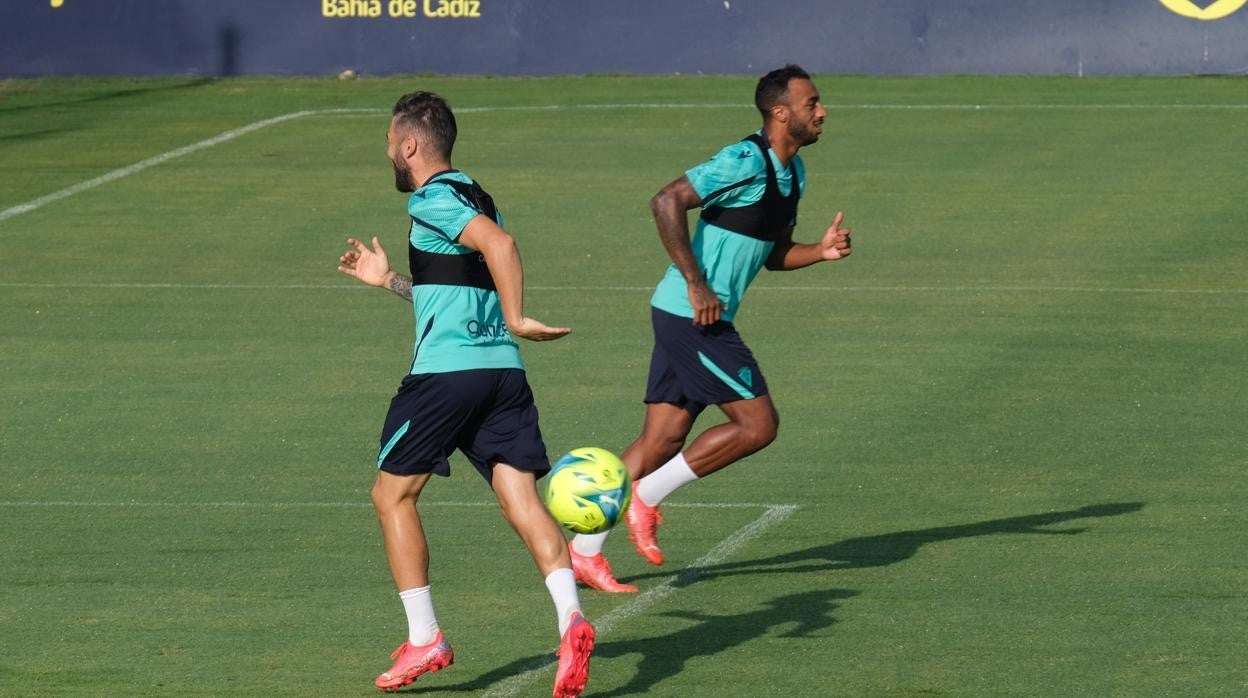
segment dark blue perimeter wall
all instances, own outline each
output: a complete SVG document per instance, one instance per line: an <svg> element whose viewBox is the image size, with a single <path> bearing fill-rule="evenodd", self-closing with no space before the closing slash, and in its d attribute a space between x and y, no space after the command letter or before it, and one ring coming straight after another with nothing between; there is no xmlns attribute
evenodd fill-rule
<svg viewBox="0 0 1248 698"><path fill-rule="evenodd" d="M58 75L328 75L350 69L361 75L430 72L456 74L535 75L601 73L710 73L757 74L792 61L813 72L891 75L969 74L1108 75L1242 74L1248 71L1248 0L549 0L1 0L0 5L0 78Z"/></svg>

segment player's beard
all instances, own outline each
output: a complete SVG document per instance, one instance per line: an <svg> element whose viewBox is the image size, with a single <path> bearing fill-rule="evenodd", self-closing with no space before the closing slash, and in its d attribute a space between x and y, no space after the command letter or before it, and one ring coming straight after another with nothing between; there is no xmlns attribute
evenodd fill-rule
<svg viewBox="0 0 1248 698"><path fill-rule="evenodd" d="M394 171L396 189L400 192L405 193L410 193L415 191L415 187L412 182L410 167L404 162L397 161L392 159L392 164Z"/></svg>
<svg viewBox="0 0 1248 698"><path fill-rule="evenodd" d="M812 144L818 141L819 135L812 125L789 120L788 127L789 134L800 147Z"/></svg>

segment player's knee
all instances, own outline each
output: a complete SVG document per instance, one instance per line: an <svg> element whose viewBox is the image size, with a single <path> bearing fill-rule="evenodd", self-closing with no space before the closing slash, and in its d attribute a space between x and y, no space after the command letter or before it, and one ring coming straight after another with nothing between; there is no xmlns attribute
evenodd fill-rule
<svg viewBox="0 0 1248 698"><path fill-rule="evenodd" d="M383 488L378 484L374 484L369 495L375 510L379 513L386 511L392 506L392 498L388 497Z"/></svg>
<svg viewBox="0 0 1248 698"><path fill-rule="evenodd" d="M742 435L747 442L748 447L752 450L760 450L773 442L778 434L779 419L778 415L773 408L767 415L762 415L755 419L749 420L742 424Z"/></svg>
<svg viewBox="0 0 1248 698"><path fill-rule="evenodd" d="M761 424L751 431L751 435L752 446L757 450L764 448L773 442L777 435L777 425L774 421L769 423Z"/></svg>
<svg viewBox="0 0 1248 698"><path fill-rule="evenodd" d="M684 437L667 434L662 434L653 438L648 449L651 453L655 455L658 462L666 462L680 451L684 444Z"/></svg>
<svg viewBox="0 0 1248 698"><path fill-rule="evenodd" d="M533 510L544 511L535 489L532 485L526 488L504 486L500 486L496 483L495 492L500 511L505 519L517 530L521 529L529 512Z"/></svg>
<svg viewBox="0 0 1248 698"><path fill-rule="evenodd" d="M393 511L405 502L409 507L414 499L410 494L385 485L380 481L375 483L370 492L370 498L375 509L379 515Z"/></svg>
<svg viewBox="0 0 1248 698"><path fill-rule="evenodd" d="M646 431L624 452L628 453L639 454L642 463L664 463L680 451L684 444L684 435Z"/></svg>
<svg viewBox="0 0 1248 698"><path fill-rule="evenodd" d="M507 490L495 488L495 494L499 509L505 520L512 522L515 515L516 507L516 503L514 497Z"/></svg>

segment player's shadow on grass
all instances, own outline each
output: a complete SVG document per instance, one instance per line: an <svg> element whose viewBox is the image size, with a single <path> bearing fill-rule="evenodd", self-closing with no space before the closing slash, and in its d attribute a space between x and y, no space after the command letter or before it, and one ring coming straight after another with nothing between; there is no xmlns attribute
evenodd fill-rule
<svg viewBox="0 0 1248 698"><path fill-rule="evenodd" d="M764 558L688 568L677 574L673 584L678 587L685 587L703 579L740 574L816 572L884 566L910 559L923 546L931 543L991 535L1021 534L1074 535L1086 531L1086 527L1052 529L1048 527L1081 519L1123 515L1143 509L1144 503L1126 502L1090 505L1071 510L996 519L967 524L911 530L866 537L853 538ZM627 577L623 581L670 576L672 572L656 572Z"/></svg>
<svg viewBox="0 0 1248 698"><path fill-rule="evenodd" d="M860 593L847 589L808 591L779 597L760 609L740 614L720 615L685 612L667 612L667 617L695 621L691 625L662 636L600 643L593 656L602 659L641 654L637 673L627 684L602 695L590 689L594 695L613 696L647 693L666 677L678 674L691 659L723 652L782 627L793 626L781 634L785 637L805 637L836 622L832 615L838 601ZM911 530L850 539L759 559L687 568L675 574L671 584L683 588L703 579L742 574L818 572L890 565L913 557L922 546L930 543L999 534L1075 535L1088 530L1084 527L1054 529L1049 527L1081 519L1123 515L1143 509L1144 502L1094 504L1072 510L997 519L968 524ZM417 686L404 692L410 694L437 692L478 692L536 668L554 676L554 656L546 654L522 658L460 684ZM628 580L674 576L670 571L631 576Z"/></svg>
<svg viewBox="0 0 1248 698"><path fill-rule="evenodd" d="M591 689L593 695L604 697L649 694L663 679L680 674L692 659L717 655L762 636L773 634L787 638L807 638L837 622L833 615L839 600L855 596L860 592L844 589L806 591L778 597L759 609L737 614L718 615L699 612L675 611L661 614L669 618L678 619L674 624L684 627L667 634L602 643L595 651L594 657L599 659L627 657L640 654L639 663L632 679L626 684L608 692L600 693ZM681 619L692 624L679 623Z"/></svg>
<svg viewBox="0 0 1248 698"><path fill-rule="evenodd" d="M833 589L807 591L778 597L760 608L742 613L723 615L684 611L663 613L681 628L670 633L648 637L598 643L593 655L596 661L641 655L633 678L626 684L603 694L593 689L592 672L589 694L602 697L646 694L666 678L680 673L688 662L696 658L716 655L764 635L775 633L781 638L807 638L838 621L832 615L839 601L859 594L854 590ZM555 658L551 655L537 655L519 659L464 683L439 686L416 686L403 692L412 695L429 692L473 692L482 691L510 678L538 668L547 676L535 681L553 681Z"/></svg>

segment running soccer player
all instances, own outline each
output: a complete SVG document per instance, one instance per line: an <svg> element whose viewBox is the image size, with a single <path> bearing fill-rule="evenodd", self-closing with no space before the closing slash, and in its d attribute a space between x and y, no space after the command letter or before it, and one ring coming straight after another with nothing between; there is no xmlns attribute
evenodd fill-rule
<svg viewBox="0 0 1248 698"><path fill-rule="evenodd" d="M513 238L501 227L502 220L490 196L473 180L450 165L458 127L448 103L433 93L415 92L398 99L385 137L398 191L408 193L410 277L391 271L386 253L374 236L371 247L348 237L351 249L341 256L338 270L367 284L386 288L413 304L417 331L413 362L391 403L381 434L377 477L370 496L379 518L387 557L408 619L408 639L393 653L394 665L375 679L376 687L391 692L409 684L425 672L440 670L453 662L453 653L435 618L428 577L429 552L416 502L432 474L449 476L448 456L458 448L493 488L503 514L531 553L555 604L561 640L553 694L556 698L577 696L584 690L596 632L582 613L565 537L539 498L535 480L550 470L532 395L514 337L538 341L559 339L571 332L523 315L523 267Z"/></svg>
<svg viewBox="0 0 1248 698"><path fill-rule="evenodd" d="M850 234L839 211L819 242L798 245L792 238L798 204L805 187L805 171L798 150L817 141L827 112L809 75L798 66L788 65L762 76L755 90L755 103L763 118L762 128L666 185L650 201L661 241L673 261L651 298L654 342L645 401L647 405L642 432L621 456L634 479L634 495L625 520L638 553L657 566L665 560L655 535L661 520L658 505L677 488L704 477L769 445L777 434L778 416L759 366L732 324L746 290L762 267L783 272L850 255ZM602 552L608 533L575 536L570 554L577 580L606 592L637 592L637 586L618 582ZM716 405L729 420L708 429L684 445L696 418L709 405ZM686 211L702 208L695 234L691 242Z"/></svg>

